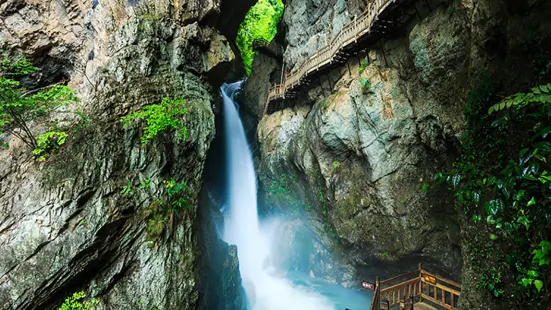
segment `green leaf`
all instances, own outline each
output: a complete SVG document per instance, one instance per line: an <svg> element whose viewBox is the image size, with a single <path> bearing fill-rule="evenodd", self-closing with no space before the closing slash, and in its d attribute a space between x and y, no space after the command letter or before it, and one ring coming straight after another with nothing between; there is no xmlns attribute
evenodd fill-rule
<svg viewBox="0 0 551 310"><path fill-rule="evenodd" d="M547 142L537 142L539 143L535 143L534 146L535 147L543 152L543 154L550 154L551 152L551 143Z"/></svg>
<svg viewBox="0 0 551 310"><path fill-rule="evenodd" d="M538 291L539 292L540 292L543 286L543 282L540 280L535 280L534 283L534 285Z"/></svg>
<svg viewBox="0 0 551 310"><path fill-rule="evenodd" d="M497 236L493 234L490 234L489 236L491 240L496 240L497 238Z"/></svg>
<svg viewBox="0 0 551 310"><path fill-rule="evenodd" d="M528 270L530 271L527 271L527 275L533 278L538 276L539 275L537 271L532 270Z"/></svg>
<svg viewBox="0 0 551 310"><path fill-rule="evenodd" d="M546 254L550 252L551 250L551 242L545 241L546 240L542 241L541 241L539 245L544 253Z"/></svg>
<svg viewBox="0 0 551 310"><path fill-rule="evenodd" d="M518 217L517 222L520 224L525 226L525 227L527 231L530 227L530 224L531 222L526 215L522 215Z"/></svg>
<svg viewBox="0 0 551 310"><path fill-rule="evenodd" d="M531 206L535 204L536 204L535 198L533 196L529 202L528 202L527 206Z"/></svg>
<svg viewBox="0 0 551 310"><path fill-rule="evenodd" d="M519 190L518 194L517 192L516 200L520 201L524 196L525 192L525 190Z"/></svg>
<svg viewBox="0 0 551 310"><path fill-rule="evenodd" d="M520 283L525 287L530 286L528 285L532 285L533 281L533 279L526 278L522 278Z"/></svg>
<svg viewBox="0 0 551 310"><path fill-rule="evenodd" d="M425 193L428 191L428 184L424 183L422 185L422 192Z"/></svg>
<svg viewBox="0 0 551 310"><path fill-rule="evenodd" d="M455 189L461 180L461 175L455 175L453 176L452 177L452 183L454 187Z"/></svg>
<svg viewBox="0 0 551 310"><path fill-rule="evenodd" d="M522 149L519 153L519 157L521 157L525 155L529 150L528 148L526 148Z"/></svg>

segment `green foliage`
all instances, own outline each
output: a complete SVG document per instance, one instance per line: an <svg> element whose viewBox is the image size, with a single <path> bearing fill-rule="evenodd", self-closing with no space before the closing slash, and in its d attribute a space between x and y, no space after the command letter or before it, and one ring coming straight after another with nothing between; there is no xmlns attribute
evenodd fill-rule
<svg viewBox="0 0 551 310"><path fill-rule="evenodd" d="M140 111L123 117L121 120L125 129L129 127L135 120L143 120L147 123L144 127L144 132L141 138L142 144L145 145L155 137L158 133L167 129L172 128L177 131L177 138L182 141L186 140L188 135L186 123L186 117L188 113L186 107L186 103L184 99L173 99L163 98L160 104L154 104L146 106Z"/></svg>
<svg viewBox="0 0 551 310"><path fill-rule="evenodd" d="M342 164L338 161L334 161L332 164L333 168L336 169L340 167L341 165Z"/></svg>
<svg viewBox="0 0 551 310"><path fill-rule="evenodd" d="M140 181L140 185L139 189L143 191L144 190L149 189L151 186L151 182L148 178L147 180L142 180Z"/></svg>
<svg viewBox="0 0 551 310"><path fill-rule="evenodd" d="M428 189L428 184L424 183L423 183L421 187L421 191L424 193L427 193Z"/></svg>
<svg viewBox="0 0 551 310"><path fill-rule="evenodd" d="M254 57L256 53L253 49L253 42L256 40L269 42L273 40L277 32L277 25L283 13L284 7L282 0L259 0L248 12L238 31L236 42L237 46L241 53L247 77L250 74Z"/></svg>
<svg viewBox="0 0 551 310"><path fill-rule="evenodd" d="M370 80L367 78L363 78L363 77L359 79L359 83L362 88L366 91L368 91L370 90L372 85L371 84Z"/></svg>
<svg viewBox="0 0 551 310"><path fill-rule="evenodd" d="M358 69L358 73L361 75L369 65L369 62L365 59L363 60L362 60L360 64Z"/></svg>
<svg viewBox="0 0 551 310"><path fill-rule="evenodd" d="M512 96L506 98L500 102L490 107L487 114L491 114L513 107L520 109L532 104L536 103L541 104L547 104L551 103L551 84L547 84L532 88L530 92L526 93L518 93Z"/></svg>
<svg viewBox="0 0 551 310"><path fill-rule="evenodd" d="M124 186L120 193L124 196L130 195L132 192L132 181L128 180L126 186Z"/></svg>
<svg viewBox="0 0 551 310"><path fill-rule="evenodd" d="M39 148L37 141L28 126L28 122L32 121L51 112L55 108L75 102L78 99L74 96L74 92L66 86L56 84L33 90L28 90L21 85L18 79L24 76L32 73L38 70L24 57L13 57L9 55L4 51L0 51L0 132L7 132L16 136L33 149ZM5 146L5 141L0 141L1 145Z"/></svg>
<svg viewBox="0 0 551 310"><path fill-rule="evenodd" d="M192 208L192 205L190 204L191 196L193 193L192 188L185 183L179 183L172 179L168 181L164 181L168 196L167 203L169 207L170 212L175 212L181 209L186 209L188 210Z"/></svg>
<svg viewBox="0 0 551 310"><path fill-rule="evenodd" d="M303 213L303 212L312 210L312 205L305 201L300 196L296 194L296 186L299 179L297 175L293 174L281 174L279 178L266 185L266 194L269 199L281 205L285 205L288 209L288 213L297 216Z"/></svg>
<svg viewBox="0 0 551 310"><path fill-rule="evenodd" d="M173 218L175 214L184 213L192 209L193 189L188 185L182 182L178 182L171 178L170 180L164 181L165 189L165 195L163 198L155 200L147 209L147 214L148 220L146 226L146 239L150 248L154 247L167 229L172 226ZM142 185L140 188L144 190L148 187Z"/></svg>
<svg viewBox="0 0 551 310"><path fill-rule="evenodd" d="M470 93L470 98L465 109L468 125L463 141L463 148L460 160L446 173L438 173L434 179L447 183L457 203L476 227L474 235L469 237L468 245L471 250L471 262L481 276L478 285L487 289L496 297L505 299L520 308L526 307L539 308L548 306L550 294L544 287L549 287L551 279L550 263L551 237L551 145L549 133L551 129L551 101L549 95L551 88L548 84L536 87L527 93L520 93L506 98L496 103L495 89L497 85L484 76L479 88Z"/></svg>
<svg viewBox="0 0 551 310"><path fill-rule="evenodd" d="M162 20L163 19L163 15L162 15L157 12L147 12L139 17L140 24L138 25L138 29L139 31L143 31L151 29L153 24Z"/></svg>
<svg viewBox="0 0 551 310"><path fill-rule="evenodd" d="M74 293L71 297L67 297L64 302L58 310L91 310L96 309L96 305L99 304L99 300L95 298L91 298L85 301L86 295L84 291Z"/></svg>
<svg viewBox="0 0 551 310"><path fill-rule="evenodd" d="M39 161L43 161L47 159L50 155L58 151L60 147L64 144L68 136L67 132L61 131L49 131L36 137L37 148L33 150L33 154L37 157Z"/></svg>
<svg viewBox="0 0 551 310"><path fill-rule="evenodd" d="M142 20L147 21L158 21L162 19L162 16L157 12L149 12L143 15L142 16Z"/></svg>

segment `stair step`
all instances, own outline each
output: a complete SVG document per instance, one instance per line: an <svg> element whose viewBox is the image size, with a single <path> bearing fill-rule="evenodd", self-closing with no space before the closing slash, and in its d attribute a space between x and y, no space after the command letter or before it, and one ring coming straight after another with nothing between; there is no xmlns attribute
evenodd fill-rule
<svg viewBox="0 0 551 310"><path fill-rule="evenodd" d="M436 310L438 309L434 307L425 303L415 303L414 306L414 310Z"/></svg>

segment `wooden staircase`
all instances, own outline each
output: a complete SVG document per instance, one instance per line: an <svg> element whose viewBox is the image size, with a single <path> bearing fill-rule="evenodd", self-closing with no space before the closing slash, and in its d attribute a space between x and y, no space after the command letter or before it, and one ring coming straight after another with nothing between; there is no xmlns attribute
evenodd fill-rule
<svg viewBox="0 0 551 310"><path fill-rule="evenodd" d="M461 292L461 284L457 282L438 276L422 269L421 263L418 270L389 279L382 281L377 277L375 285L375 289L370 310L388 310L393 309L410 310L421 309L419 310L448 309L456 309Z"/></svg>
<svg viewBox="0 0 551 310"><path fill-rule="evenodd" d="M345 63L352 53L366 46L375 44L379 38L383 36L390 28L402 23L400 18L404 18L409 15L402 10L410 4L411 0L369 0L368 9L344 26L336 36L326 45L309 58L304 61L300 66L282 76L282 83L274 86L270 89L267 100L265 105L264 114L270 114L280 109L285 107L284 100L294 97L298 88L309 85L313 76L340 64Z"/></svg>

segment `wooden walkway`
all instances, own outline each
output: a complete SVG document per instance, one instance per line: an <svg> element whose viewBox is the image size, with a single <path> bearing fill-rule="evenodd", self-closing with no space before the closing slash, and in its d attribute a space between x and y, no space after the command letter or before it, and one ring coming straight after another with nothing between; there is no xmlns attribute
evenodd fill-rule
<svg viewBox="0 0 551 310"><path fill-rule="evenodd" d="M380 17L394 10L409 1L405 0L371 0L367 10L358 17L343 27L333 40L309 58L293 71L284 75L282 84L275 85L270 89L264 111L264 114L270 114L280 109L282 105L276 103L287 98L293 98L296 94L295 90L302 85L309 84L309 78L319 72L332 66L344 63L350 55L350 51L352 47L357 46L359 41L363 41L384 34L386 29L392 26L395 21L389 20L384 20Z"/></svg>
<svg viewBox="0 0 551 310"><path fill-rule="evenodd" d="M418 270L383 281L376 280L375 289L370 310L379 310L394 309L398 307L405 310L422 309L435 309L434 306L447 309L456 309L461 292L461 284L457 282L435 275L425 270L420 265Z"/></svg>

